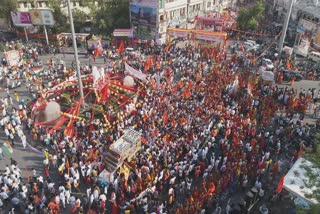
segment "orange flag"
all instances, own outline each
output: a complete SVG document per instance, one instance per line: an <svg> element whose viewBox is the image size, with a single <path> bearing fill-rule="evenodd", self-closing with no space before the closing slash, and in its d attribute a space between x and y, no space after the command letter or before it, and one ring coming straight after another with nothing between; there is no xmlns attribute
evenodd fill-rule
<svg viewBox="0 0 320 214"><path fill-rule="evenodd" d="M167 111L166 111L163 116L163 125L165 126L167 123L168 122L168 118Z"/></svg>
<svg viewBox="0 0 320 214"><path fill-rule="evenodd" d="M158 129L154 129L152 132L152 137L156 137L158 133L157 130Z"/></svg>
<svg viewBox="0 0 320 214"><path fill-rule="evenodd" d="M171 136L167 133L164 137L163 140L167 143L169 143L170 137Z"/></svg>
<svg viewBox="0 0 320 214"><path fill-rule="evenodd" d="M280 193L282 191L283 187L283 186L285 175L282 175L282 176L279 181L277 188L277 193Z"/></svg>
<svg viewBox="0 0 320 214"><path fill-rule="evenodd" d="M75 131L73 126L74 120L74 118L71 118L64 132L64 135L71 137L73 136ZM72 115L77 116L79 115L80 107L82 103L82 99L80 99L77 104L74 111L73 111Z"/></svg>
<svg viewBox="0 0 320 214"><path fill-rule="evenodd" d="M68 159L68 157L66 161L65 167L67 170L69 175L70 165Z"/></svg>
<svg viewBox="0 0 320 214"><path fill-rule="evenodd" d="M181 117L180 124L181 125L183 125L187 123L188 122L187 118L183 117L182 119Z"/></svg>
<svg viewBox="0 0 320 214"><path fill-rule="evenodd" d="M60 119L56 124L49 132L51 134L56 130L60 128L68 119L67 117L61 117Z"/></svg>
<svg viewBox="0 0 320 214"><path fill-rule="evenodd" d="M124 43L122 39L121 41L117 52L118 54L119 56L120 54L120 53L124 51Z"/></svg>
<svg viewBox="0 0 320 214"><path fill-rule="evenodd" d="M176 121L173 119L171 122L171 126L173 129L176 125Z"/></svg>

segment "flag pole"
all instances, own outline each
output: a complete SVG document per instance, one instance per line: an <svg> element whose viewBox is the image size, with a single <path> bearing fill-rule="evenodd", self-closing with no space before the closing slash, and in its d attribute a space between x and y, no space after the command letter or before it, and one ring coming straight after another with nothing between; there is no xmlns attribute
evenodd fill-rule
<svg viewBox="0 0 320 214"><path fill-rule="evenodd" d="M74 53L75 60L76 64L76 69L78 81L79 90L80 92L80 96L82 100L82 105L83 107L85 103L83 91L83 87L80 70L80 66L78 57L78 53L76 41L74 26L72 13L70 4L71 6L70 0L67 0L68 11L69 15L70 26L71 30L72 38Z"/></svg>

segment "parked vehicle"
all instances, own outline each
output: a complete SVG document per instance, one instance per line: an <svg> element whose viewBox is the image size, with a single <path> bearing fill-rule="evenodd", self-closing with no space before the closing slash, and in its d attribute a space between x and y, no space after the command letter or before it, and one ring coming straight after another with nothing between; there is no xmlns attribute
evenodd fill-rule
<svg viewBox="0 0 320 214"><path fill-rule="evenodd" d="M300 73L294 71L288 70L283 70L283 80L286 81L291 81L294 77L295 79L295 81L300 81L304 78L303 77Z"/></svg>
<svg viewBox="0 0 320 214"><path fill-rule="evenodd" d="M310 52L308 55L308 59L309 59L315 62L320 62L320 53L318 52Z"/></svg>

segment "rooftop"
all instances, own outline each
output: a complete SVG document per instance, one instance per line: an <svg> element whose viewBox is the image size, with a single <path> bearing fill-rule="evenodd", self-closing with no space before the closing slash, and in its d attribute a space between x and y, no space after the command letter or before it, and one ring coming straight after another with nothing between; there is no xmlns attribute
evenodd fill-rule
<svg viewBox="0 0 320 214"><path fill-rule="evenodd" d="M298 8L298 9L302 10L311 14L315 17L320 18L320 0L296 0L294 7Z"/></svg>
<svg viewBox="0 0 320 214"><path fill-rule="evenodd" d="M310 178L309 177L306 168L309 168L314 175L319 175L320 173L320 169L315 167L312 162L309 161L303 158L299 158L292 167L286 175L284 181L284 188L295 195L300 197L312 204L317 204L320 202L315 198L313 198L307 195L310 195L319 187L315 186L311 186L307 185Z"/></svg>

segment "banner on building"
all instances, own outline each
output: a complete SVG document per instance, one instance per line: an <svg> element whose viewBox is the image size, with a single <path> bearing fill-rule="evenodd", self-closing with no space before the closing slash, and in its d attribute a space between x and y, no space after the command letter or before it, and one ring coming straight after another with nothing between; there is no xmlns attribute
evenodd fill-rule
<svg viewBox="0 0 320 214"><path fill-rule="evenodd" d="M306 33L304 32L310 31L311 34L314 34L316 32L317 26L315 23L308 21L304 19L300 19L298 24L297 27L297 32L302 33Z"/></svg>
<svg viewBox="0 0 320 214"><path fill-rule="evenodd" d="M309 45L310 47L310 42L309 38L304 37L300 35L300 37L298 34L298 38L296 43L294 47L294 52L299 55L301 55L305 57L308 55Z"/></svg>
<svg viewBox="0 0 320 214"><path fill-rule="evenodd" d="M32 26L32 22L30 13L28 12L11 12L11 16L12 22L15 27L27 27Z"/></svg>
<svg viewBox="0 0 320 214"><path fill-rule="evenodd" d="M9 66L17 66L19 64L20 60L20 55L19 51L15 50L11 50L11 51L4 52L4 57Z"/></svg>
<svg viewBox="0 0 320 214"><path fill-rule="evenodd" d="M32 23L34 25L40 25L53 26L54 24L54 20L52 12L50 9L31 9L30 12Z"/></svg>
<svg viewBox="0 0 320 214"><path fill-rule="evenodd" d="M313 39L313 44L316 48L320 48L320 25L319 25L316 33Z"/></svg>
<svg viewBox="0 0 320 214"><path fill-rule="evenodd" d="M176 31L167 31L167 34L173 36L184 38L188 38L189 34L188 32Z"/></svg>
<svg viewBox="0 0 320 214"><path fill-rule="evenodd" d="M157 35L157 27L158 5L158 0L131 0L130 3L130 13L131 23L134 28L136 32L137 37L140 39L154 39Z"/></svg>
<svg viewBox="0 0 320 214"><path fill-rule="evenodd" d="M224 42L224 38L220 36L213 35L207 34L195 34L196 39L201 40L203 40L215 42Z"/></svg>
<svg viewBox="0 0 320 214"><path fill-rule="evenodd" d="M115 29L113 32L113 36L116 37L125 37L132 38L133 36L133 29Z"/></svg>

